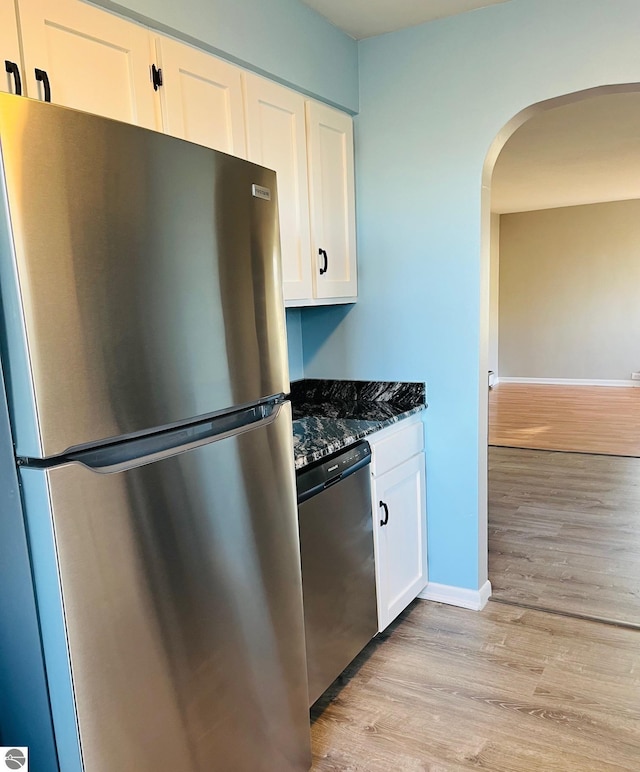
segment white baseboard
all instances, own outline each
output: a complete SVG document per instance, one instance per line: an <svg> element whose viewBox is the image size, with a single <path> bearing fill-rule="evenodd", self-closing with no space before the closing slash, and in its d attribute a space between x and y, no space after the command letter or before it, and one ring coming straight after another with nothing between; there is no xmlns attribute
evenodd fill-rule
<svg viewBox="0 0 640 772"><path fill-rule="evenodd" d="M491 595L491 585L488 579L479 590L475 590L430 582L418 596L419 598L447 604L478 611L482 610L485 606Z"/></svg>
<svg viewBox="0 0 640 772"><path fill-rule="evenodd" d="M547 384L552 385L581 386L597 386L620 387L640 387L640 381L628 380L608 380L586 379L568 379L546 378L502 377L497 378L497 383Z"/></svg>

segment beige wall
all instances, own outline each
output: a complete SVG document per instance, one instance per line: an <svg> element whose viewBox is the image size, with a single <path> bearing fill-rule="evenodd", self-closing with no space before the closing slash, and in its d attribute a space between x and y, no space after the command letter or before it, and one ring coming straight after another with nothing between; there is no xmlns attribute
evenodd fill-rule
<svg viewBox="0 0 640 772"><path fill-rule="evenodd" d="M500 225L499 308L499 377L563 378L570 379L629 380L632 372L640 370L640 200L623 201L502 215Z"/></svg>
<svg viewBox="0 0 640 772"><path fill-rule="evenodd" d="M500 241L500 215L492 212L490 228L490 267L489 336L488 369L493 371L497 375L499 371L499 267Z"/></svg>

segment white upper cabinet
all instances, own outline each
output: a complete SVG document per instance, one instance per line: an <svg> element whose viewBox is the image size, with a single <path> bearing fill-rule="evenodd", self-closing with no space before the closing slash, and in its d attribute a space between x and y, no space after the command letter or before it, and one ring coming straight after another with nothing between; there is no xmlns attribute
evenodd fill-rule
<svg viewBox="0 0 640 772"><path fill-rule="evenodd" d="M23 75L14 3L10 0L0 0L0 67L2 68L0 76L0 91L16 94L16 86L21 83Z"/></svg>
<svg viewBox="0 0 640 772"><path fill-rule="evenodd" d="M156 41L159 64L162 70L163 85L160 90L162 103L163 125L166 133L239 157L246 157L246 145L242 89L241 70L209 54L168 38L158 37Z"/></svg>
<svg viewBox="0 0 640 772"><path fill-rule="evenodd" d="M313 292L309 216L305 119L305 98L298 93L250 73L244 73L248 159L276 171L277 178L283 276L285 301L312 298Z"/></svg>
<svg viewBox="0 0 640 772"><path fill-rule="evenodd" d="M24 57L26 94L31 97L50 100L55 103L150 128L157 128L154 91L150 79L149 32L144 28L77 0L19 0L20 25Z"/></svg>
<svg viewBox="0 0 640 772"><path fill-rule="evenodd" d="M277 171L284 297L288 307L354 302L357 298L353 126L350 116L266 79L257 76L197 48L157 34L140 25L79 0L0 0L0 90L14 92L19 74L23 95L157 130L263 165Z"/></svg>
<svg viewBox="0 0 640 772"><path fill-rule="evenodd" d="M336 298L355 298L357 294L357 277L355 219L353 126L351 116L313 101L307 101L307 114L308 158L312 247L314 259L314 294L317 299Z"/></svg>

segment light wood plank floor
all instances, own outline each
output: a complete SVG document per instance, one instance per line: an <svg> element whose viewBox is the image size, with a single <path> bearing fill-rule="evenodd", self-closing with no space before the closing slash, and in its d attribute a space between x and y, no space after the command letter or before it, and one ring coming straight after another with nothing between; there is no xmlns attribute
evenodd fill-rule
<svg viewBox="0 0 640 772"><path fill-rule="evenodd" d="M596 387L581 386L577 387L537 384L499 384L489 394L489 444L496 446L533 448L619 455L640 456L640 388Z"/></svg>
<svg viewBox="0 0 640 772"><path fill-rule="evenodd" d="M417 600L382 639L371 643L342 677L343 686L334 685L312 711L313 772L449 772L480 769L495 772L573 772L638 770L640 766L640 632L490 602L482 613Z"/></svg>
<svg viewBox="0 0 640 772"><path fill-rule="evenodd" d="M610 455L490 447L489 567L495 599L480 613L417 600L390 630L371 643L312 710L313 772L404 772L484 769L494 772L578 772L640 769L640 458L615 457L640 455L640 390L607 388L601 396L589 388L548 392L534 404L530 390L502 386L491 394L491 443L585 451ZM504 604L522 604L636 625L635 630Z"/></svg>
<svg viewBox="0 0 640 772"><path fill-rule="evenodd" d="M489 448L489 572L494 598L563 612L640 625L640 459L632 458L501 448Z"/></svg>

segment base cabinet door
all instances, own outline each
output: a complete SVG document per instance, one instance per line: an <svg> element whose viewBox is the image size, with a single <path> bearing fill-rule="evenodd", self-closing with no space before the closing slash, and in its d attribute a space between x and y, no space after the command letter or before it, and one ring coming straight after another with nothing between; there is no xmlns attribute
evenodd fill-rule
<svg viewBox="0 0 640 772"><path fill-rule="evenodd" d="M427 583L426 538L426 518L425 455L422 451L391 470L372 480L378 607L379 631L384 630L410 602L414 599Z"/></svg>
<svg viewBox="0 0 640 772"><path fill-rule="evenodd" d="M208 53L171 39L157 37L156 44L163 84L160 90L162 102L163 126L165 133L239 157L246 158L246 143L242 93L241 70Z"/></svg>
<svg viewBox="0 0 640 772"><path fill-rule="evenodd" d="M19 0L20 24L25 66L24 81L26 95L58 104L153 129L157 128L154 90L150 78L149 33L145 28L77 0L57 0L51 3L44 0Z"/></svg>
<svg viewBox="0 0 640 772"><path fill-rule="evenodd" d="M1 0L0 5L0 65L1 69L0 76L0 92L18 93L18 84L22 82L23 72L21 60L16 17L14 4L9 0Z"/></svg>

